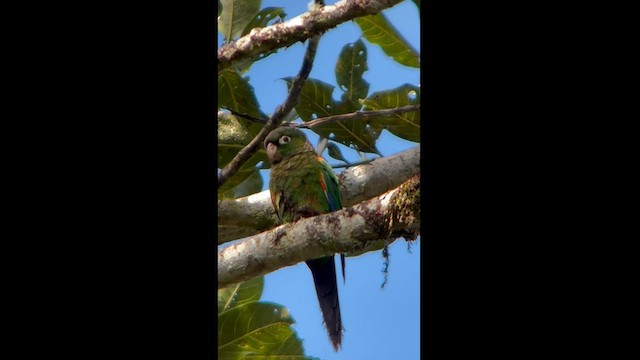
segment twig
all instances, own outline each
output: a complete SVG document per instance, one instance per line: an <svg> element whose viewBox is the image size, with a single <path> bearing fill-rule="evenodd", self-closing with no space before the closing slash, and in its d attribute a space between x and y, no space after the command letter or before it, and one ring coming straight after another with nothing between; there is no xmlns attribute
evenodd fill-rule
<svg viewBox="0 0 640 360"><path fill-rule="evenodd" d="M257 118L252 116L244 113L239 113L232 109L228 108L222 108L226 110L227 110L232 114L239 117L255 122L262 123L267 123L269 119Z"/></svg>
<svg viewBox="0 0 640 360"><path fill-rule="evenodd" d="M410 105L392 109L377 110L371 111L357 111L352 113L335 115L320 118L303 123L292 123L287 126L310 129L318 125L337 121L356 120L361 120L374 117L387 116L391 116L420 110L420 103L415 105Z"/></svg>
<svg viewBox="0 0 640 360"><path fill-rule="evenodd" d="M230 178L235 174L238 170L261 146L268 133L280 125L287 114L297 105L302 88L305 81L307 79L312 68L320 36L315 36L309 40L309 42L300 71L293 81L288 95L283 104L277 106L273 114L258 134L249 144L239 151L233 159L222 170L218 178L218 189Z"/></svg>

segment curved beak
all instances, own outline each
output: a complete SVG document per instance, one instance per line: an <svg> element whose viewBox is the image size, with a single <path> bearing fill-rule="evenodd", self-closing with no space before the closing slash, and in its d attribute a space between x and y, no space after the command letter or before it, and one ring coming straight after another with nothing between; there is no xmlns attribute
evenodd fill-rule
<svg viewBox="0 0 640 360"><path fill-rule="evenodd" d="M277 149L278 149L277 145L271 142L267 144L266 149L268 157L271 163L275 163L276 162L280 160L277 157Z"/></svg>

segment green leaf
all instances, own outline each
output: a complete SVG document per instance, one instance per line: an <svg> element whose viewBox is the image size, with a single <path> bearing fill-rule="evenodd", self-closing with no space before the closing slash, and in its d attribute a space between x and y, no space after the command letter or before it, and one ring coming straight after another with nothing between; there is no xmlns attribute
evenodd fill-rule
<svg viewBox="0 0 640 360"><path fill-rule="evenodd" d="M218 18L218 31L222 33L227 43L228 43L236 37L241 35L246 26L260 9L261 4L261 0L221 0L223 9L221 14Z"/></svg>
<svg viewBox="0 0 640 360"><path fill-rule="evenodd" d="M223 6L220 0L218 0L218 7L217 5L218 9L217 12L218 14L218 18L221 14L223 9Z"/></svg>
<svg viewBox="0 0 640 360"><path fill-rule="evenodd" d="M309 78L305 82L299 98L299 102L295 109L302 120L306 122L316 118L328 116L334 114L333 110L334 102L332 95L334 88L334 86L321 81ZM286 81L289 91L293 80L292 76L282 79Z"/></svg>
<svg viewBox="0 0 640 360"><path fill-rule="evenodd" d="M350 162L343 156L339 146L332 142L327 143L328 155L334 159L347 163L345 164L350 164Z"/></svg>
<svg viewBox="0 0 640 360"><path fill-rule="evenodd" d="M285 18L286 14L284 8L272 7L268 7L261 10L257 13L254 16L244 29L241 36L248 34L253 29L259 27L264 27L268 25L270 21L276 20L276 22ZM255 62L263 59L272 54L276 53L277 49L273 50L267 51L252 57L244 59L234 62L232 66L238 73L243 74L247 73Z"/></svg>
<svg viewBox="0 0 640 360"><path fill-rule="evenodd" d="M284 360L294 359L298 360L319 360L316 358L305 356L301 341L291 327L294 321L286 307L277 304L266 302L257 302L262 294L264 286L264 278L260 277L218 290L218 358L228 360L260 359L269 360L275 359Z"/></svg>
<svg viewBox="0 0 640 360"><path fill-rule="evenodd" d="M341 121L318 125L313 127L312 131L331 140L341 143L356 150L369 153L374 153L382 156L375 144L379 134L374 129L370 129L367 124L360 120L349 120L347 121Z"/></svg>
<svg viewBox="0 0 640 360"><path fill-rule="evenodd" d="M360 39L354 43L348 44L344 46L339 56L335 69L336 79L340 89L344 91L341 98L342 102L353 105L349 112L355 111L359 109L359 100L363 99L367 96L369 89L369 83L363 79L363 73L368 70L367 61L367 50L363 42Z"/></svg>
<svg viewBox="0 0 640 360"><path fill-rule="evenodd" d="M311 130L321 136L340 143L359 151L370 153L374 153L382 156L375 144L379 136L379 132L368 124L361 120L345 120L316 125ZM335 114L342 114L349 113L351 108L351 104L341 103L336 103L334 107Z"/></svg>
<svg viewBox="0 0 640 360"><path fill-rule="evenodd" d="M420 11L420 0L412 0L416 5L417 6L419 11Z"/></svg>
<svg viewBox="0 0 640 360"><path fill-rule="evenodd" d="M224 114L218 117L218 168L222 168L230 162L240 150L250 143L260 130L262 125L240 118L230 114ZM252 169L258 162L263 161L263 168L268 168L270 163L265 149L260 147L256 153L245 163L241 169ZM246 177L251 174L246 174Z"/></svg>
<svg viewBox="0 0 640 360"><path fill-rule="evenodd" d="M249 83L247 79L242 77L234 69L226 69L218 73L218 108L228 108L240 113L260 118L265 116L259 109L258 101L257 101L253 87Z"/></svg>
<svg viewBox="0 0 640 360"><path fill-rule="evenodd" d="M351 112L352 106L351 104L340 102L336 103L332 97L334 86L315 79L307 79L304 84L301 93L299 102L295 109L301 119L305 122L318 118ZM375 145L376 137L366 129L365 124L361 121L348 121L335 122L314 126L311 130L322 136L351 147L357 150L372 153L380 154ZM290 89L292 77L284 78L287 83L288 88Z"/></svg>
<svg viewBox="0 0 640 360"><path fill-rule="evenodd" d="M272 355L290 355L300 359L305 358L302 344L290 326L294 321L287 308L276 304L264 302L250 302L229 309L218 315L218 355L220 359L241 359L263 355L270 355L269 359L276 358Z"/></svg>
<svg viewBox="0 0 640 360"><path fill-rule="evenodd" d="M242 149L253 139L259 130L249 130L249 126L255 125L248 121L229 114L222 114L218 119L218 138L217 151L218 155L217 164L220 169L226 166L237 154ZM249 195L261 191L263 184L263 180L258 168L255 166L262 161L262 168L268 168L270 164L265 148L260 147L239 170L218 189L218 199L231 198L236 198Z"/></svg>
<svg viewBox="0 0 640 360"><path fill-rule="evenodd" d="M419 54L409 44L395 28L391 25L383 14L379 14L361 17L354 19L361 29L365 38L371 43L380 46L384 53L391 57L397 62L406 66L420 68L420 63Z"/></svg>
<svg viewBox="0 0 640 360"><path fill-rule="evenodd" d="M262 294L264 287L264 277L259 277L237 284L231 285L225 288L218 290L218 313L228 310L236 306L242 305L250 302L254 302L259 300Z"/></svg>
<svg viewBox="0 0 640 360"><path fill-rule="evenodd" d="M405 84L394 89L377 92L375 92L361 102L363 106L363 111L390 109L420 103L420 88L409 84ZM420 111L415 111L384 117L378 117L370 120L370 125L375 129L379 131L386 129L395 135L410 141L420 142Z"/></svg>
<svg viewBox="0 0 640 360"><path fill-rule="evenodd" d="M248 34L251 30L257 27L266 27L270 21L279 19L284 20L286 14L283 7L266 7L255 14L255 15L251 20L246 26L242 32L241 36Z"/></svg>
<svg viewBox="0 0 640 360"><path fill-rule="evenodd" d="M242 168L221 186L218 190L218 200L227 199L236 199L242 197L251 195L259 192L262 190L264 183L262 175L260 173L260 168L255 167L253 168Z"/></svg>

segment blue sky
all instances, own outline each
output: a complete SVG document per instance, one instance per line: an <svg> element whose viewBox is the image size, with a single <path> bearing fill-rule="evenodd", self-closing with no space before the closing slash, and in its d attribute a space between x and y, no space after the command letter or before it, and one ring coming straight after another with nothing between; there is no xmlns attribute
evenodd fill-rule
<svg viewBox="0 0 640 360"><path fill-rule="evenodd" d="M410 253L404 240L400 238L390 246L390 261L388 283L381 289L384 276L382 272L384 260L380 251L372 252L353 258L347 258L346 265L347 283L343 285L340 273L338 283L342 317L345 330L342 349L337 353L333 351L322 323L322 319L310 271L304 263L282 269L266 276L262 300L278 303L288 307L296 322L294 328L303 342L306 354L325 360L392 359L419 360L420 342L420 238L412 244ZM296 75L300 67L305 48L303 44L296 44L254 64L248 75L262 110L269 114L286 98L286 85L280 78ZM400 65L388 57L376 46L365 41L368 52L368 70L363 76L370 84L370 93L397 87L406 83L419 85L420 70ZM345 44L357 41L362 33L354 22L347 22L325 33L320 42L310 78L318 79L336 86L334 70L338 55ZM420 20L416 5L408 0L383 12L395 27L416 50L420 51ZM387 156L418 145L398 138L384 131L378 142L378 147L383 155ZM307 11L307 1L263 0L262 8L271 6L285 7L286 19L290 19ZM343 154L349 160L358 161L357 153L341 146ZM317 138L313 133L307 132L312 143L317 144ZM268 185L268 171L264 171L265 189ZM325 156L331 165L339 162L328 157L325 151ZM335 91L334 98L339 100L339 91ZM337 1L325 1L331 5Z"/></svg>

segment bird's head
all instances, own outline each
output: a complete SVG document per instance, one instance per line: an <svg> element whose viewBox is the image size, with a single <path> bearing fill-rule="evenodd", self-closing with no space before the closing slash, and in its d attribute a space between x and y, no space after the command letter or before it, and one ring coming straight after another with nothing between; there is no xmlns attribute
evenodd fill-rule
<svg viewBox="0 0 640 360"><path fill-rule="evenodd" d="M307 151L314 151L312 146L308 141L306 135L301 131L292 127L279 127L269 133L265 139L264 144L267 151L268 158L272 164L276 164L281 161L299 153Z"/></svg>

